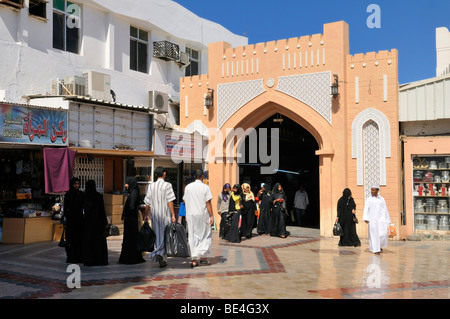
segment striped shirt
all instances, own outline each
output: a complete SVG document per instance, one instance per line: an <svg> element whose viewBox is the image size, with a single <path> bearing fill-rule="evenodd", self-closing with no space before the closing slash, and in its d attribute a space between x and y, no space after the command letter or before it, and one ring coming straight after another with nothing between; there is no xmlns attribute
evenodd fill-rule
<svg viewBox="0 0 450 319"><path fill-rule="evenodd" d="M165 256L164 233L166 226L171 223L171 213L168 204L176 199L171 183L165 182L163 178L158 178L156 182L149 184L144 201L146 205L150 206L151 222L151 226L156 235L155 250L150 254L150 259L152 259L157 255Z"/></svg>

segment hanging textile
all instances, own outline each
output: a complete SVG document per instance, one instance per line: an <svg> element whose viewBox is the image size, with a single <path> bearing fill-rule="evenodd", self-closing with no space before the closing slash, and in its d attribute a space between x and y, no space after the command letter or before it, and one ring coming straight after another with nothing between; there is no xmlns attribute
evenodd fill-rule
<svg viewBox="0 0 450 319"><path fill-rule="evenodd" d="M45 193L55 193L64 192L69 190L69 182L72 177L76 152L67 148L43 148L44 160L45 189Z"/></svg>

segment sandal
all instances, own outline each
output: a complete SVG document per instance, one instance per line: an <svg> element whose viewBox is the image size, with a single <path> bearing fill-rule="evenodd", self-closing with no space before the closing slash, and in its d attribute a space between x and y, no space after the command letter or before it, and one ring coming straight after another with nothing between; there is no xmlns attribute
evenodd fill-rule
<svg viewBox="0 0 450 319"><path fill-rule="evenodd" d="M198 261L197 260L193 260L191 263L191 267L194 268L198 266Z"/></svg>
<svg viewBox="0 0 450 319"><path fill-rule="evenodd" d="M204 259L200 259L200 264L208 264L208 260L206 258Z"/></svg>

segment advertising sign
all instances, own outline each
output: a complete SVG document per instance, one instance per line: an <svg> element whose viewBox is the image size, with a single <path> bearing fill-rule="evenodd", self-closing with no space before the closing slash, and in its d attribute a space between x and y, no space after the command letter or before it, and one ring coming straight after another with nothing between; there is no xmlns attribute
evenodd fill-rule
<svg viewBox="0 0 450 319"><path fill-rule="evenodd" d="M0 142L13 143L20 143L46 145L65 146L68 144L67 120L68 118L67 111L44 108L38 108L27 106L0 103Z"/></svg>

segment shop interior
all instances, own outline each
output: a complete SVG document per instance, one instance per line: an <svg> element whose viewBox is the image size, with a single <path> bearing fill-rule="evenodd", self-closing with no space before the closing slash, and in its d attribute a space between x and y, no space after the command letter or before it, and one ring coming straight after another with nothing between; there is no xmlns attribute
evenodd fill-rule
<svg viewBox="0 0 450 319"><path fill-rule="evenodd" d="M58 220L60 209L60 194L44 194L44 168L42 148L34 146L23 146L20 148L16 145L9 148L1 147L0 153L0 243L11 240L3 237L10 236L4 232L4 228L5 218L20 218L47 217L50 228L53 224L52 220ZM17 231L17 235L21 234Z"/></svg>

